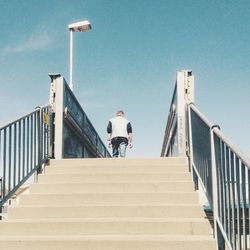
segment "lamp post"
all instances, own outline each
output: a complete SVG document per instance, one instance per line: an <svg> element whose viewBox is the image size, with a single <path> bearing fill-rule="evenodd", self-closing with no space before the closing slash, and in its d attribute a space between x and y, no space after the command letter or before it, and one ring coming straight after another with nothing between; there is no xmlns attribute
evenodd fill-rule
<svg viewBox="0 0 250 250"><path fill-rule="evenodd" d="M90 30L91 30L91 25L89 21L88 20L84 20L84 21L79 22L68 25L68 26L70 33L70 80L69 85L72 91L73 91L73 32L86 32Z"/></svg>

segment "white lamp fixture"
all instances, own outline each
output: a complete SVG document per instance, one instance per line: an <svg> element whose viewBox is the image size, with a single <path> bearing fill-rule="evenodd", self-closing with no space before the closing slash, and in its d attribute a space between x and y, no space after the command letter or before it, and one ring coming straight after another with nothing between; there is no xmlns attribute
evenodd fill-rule
<svg viewBox="0 0 250 250"><path fill-rule="evenodd" d="M84 20L84 21L79 22L68 25L68 26L70 33L70 81L69 85L72 91L73 91L73 32L86 32L92 29L90 22L88 20Z"/></svg>

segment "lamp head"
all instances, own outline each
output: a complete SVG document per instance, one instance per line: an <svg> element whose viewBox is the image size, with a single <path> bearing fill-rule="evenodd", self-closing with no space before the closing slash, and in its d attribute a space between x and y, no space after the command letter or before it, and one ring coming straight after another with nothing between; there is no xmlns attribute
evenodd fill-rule
<svg viewBox="0 0 250 250"><path fill-rule="evenodd" d="M85 20L83 21L71 24L68 26L69 30L70 30L74 32L86 32L90 30L91 30L92 27L91 26L90 22L87 20Z"/></svg>

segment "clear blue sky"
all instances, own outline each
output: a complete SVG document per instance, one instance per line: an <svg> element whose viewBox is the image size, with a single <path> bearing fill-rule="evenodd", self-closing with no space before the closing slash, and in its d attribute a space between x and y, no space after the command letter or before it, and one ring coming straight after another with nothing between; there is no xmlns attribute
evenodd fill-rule
<svg viewBox="0 0 250 250"><path fill-rule="evenodd" d="M48 103L49 93L49 72L60 72L68 81L69 75L69 39L68 24L86 19L90 19L93 29L89 33L74 33L74 91L85 111L102 138L106 139L106 123L119 109L123 109L134 128L134 149L128 152L128 156L159 156L177 70L190 69L194 71L196 105L212 122L220 125L224 134L246 154L250 157L250 114L249 110L250 84L249 76L250 70L250 0L242 0L109 0L0 0L0 82L1 86L0 97L0 126L30 111L37 106Z"/></svg>

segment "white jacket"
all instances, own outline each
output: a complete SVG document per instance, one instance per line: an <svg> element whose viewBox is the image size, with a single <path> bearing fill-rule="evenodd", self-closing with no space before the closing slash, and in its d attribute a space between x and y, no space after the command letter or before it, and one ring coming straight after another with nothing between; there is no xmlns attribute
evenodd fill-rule
<svg viewBox="0 0 250 250"><path fill-rule="evenodd" d="M119 137L123 137L128 138L128 134L131 133L132 133L132 127L130 123L127 119L122 116L117 116L111 119L110 120L107 129L107 131L110 135L111 133L111 138Z"/></svg>

